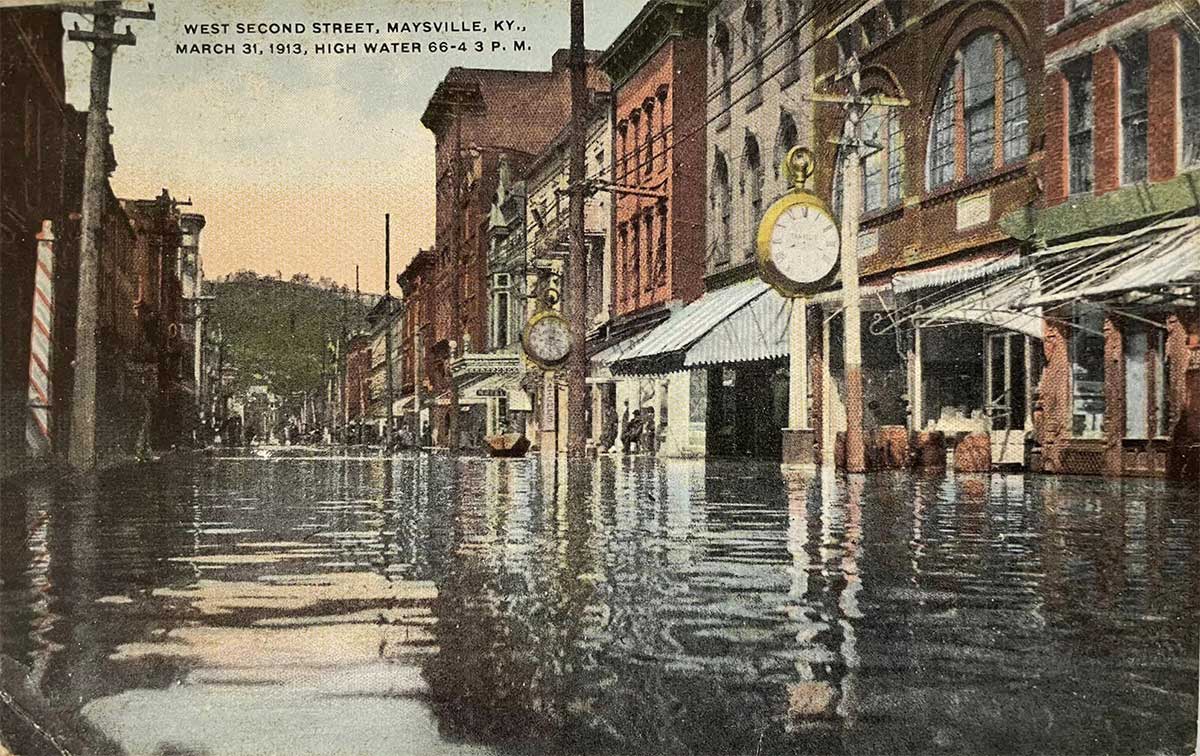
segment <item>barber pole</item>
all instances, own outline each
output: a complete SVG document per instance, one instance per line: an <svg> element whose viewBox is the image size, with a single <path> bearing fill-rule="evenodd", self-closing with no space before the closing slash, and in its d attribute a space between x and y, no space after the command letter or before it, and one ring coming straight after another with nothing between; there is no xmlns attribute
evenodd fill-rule
<svg viewBox="0 0 1200 756"><path fill-rule="evenodd" d="M54 259L52 222L44 219L41 231L35 236L38 241L35 283L32 310L32 318L28 397L29 411L26 430L26 441L33 457L47 457L51 450L51 415L52 397L51 368L52 336L54 317L54 290L53 281Z"/></svg>

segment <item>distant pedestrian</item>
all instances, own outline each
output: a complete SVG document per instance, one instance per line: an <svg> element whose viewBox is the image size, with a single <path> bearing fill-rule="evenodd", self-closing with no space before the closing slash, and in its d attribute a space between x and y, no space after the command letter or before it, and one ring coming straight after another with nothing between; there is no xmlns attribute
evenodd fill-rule
<svg viewBox="0 0 1200 756"><path fill-rule="evenodd" d="M623 445L625 453L632 453L639 450L642 430L642 426L641 409L633 410L632 416L626 421L622 438Z"/></svg>

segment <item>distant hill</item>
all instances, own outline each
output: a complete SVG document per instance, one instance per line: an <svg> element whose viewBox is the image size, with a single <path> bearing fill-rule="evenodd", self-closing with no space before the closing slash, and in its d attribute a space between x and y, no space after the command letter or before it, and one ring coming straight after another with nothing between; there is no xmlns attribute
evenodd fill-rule
<svg viewBox="0 0 1200 756"><path fill-rule="evenodd" d="M364 294L360 305L356 303L353 291L326 279L315 282L303 274L284 281L243 270L211 283L210 332L219 326L225 338L225 362L238 370L236 390L255 383L267 383L277 395L286 396L302 391L319 391L323 388L322 371L329 364L328 343L337 341L343 327L343 312L346 317L345 327L352 332L366 326L363 316L378 297Z"/></svg>

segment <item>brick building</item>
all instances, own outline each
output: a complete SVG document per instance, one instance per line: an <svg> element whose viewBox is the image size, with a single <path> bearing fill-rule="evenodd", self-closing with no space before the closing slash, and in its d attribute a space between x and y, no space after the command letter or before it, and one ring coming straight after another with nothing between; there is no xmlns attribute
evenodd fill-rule
<svg viewBox="0 0 1200 756"><path fill-rule="evenodd" d="M1038 419L1041 467L1047 471L1196 477L1200 424L1200 225L1196 189L1200 171L1200 38L1181 4L1143 0L1053 0L1046 5L1045 47L1046 130L1044 164L1045 202L1037 212L1012 218L1013 231L1039 245L1039 293L1028 301L1045 312L1045 369L1040 392Z"/></svg>
<svg viewBox="0 0 1200 756"><path fill-rule="evenodd" d="M655 417L646 424L657 433L661 427L686 435L688 423L676 413L673 427L667 421L670 405L687 407L692 383L685 372L645 382L636 376L610 378L613 366L652 328L663 322L673 310L701 295L705 270L705 187L707 58L706 53L706 3L695 0L650 0L618 36L599 61L612 80L613 144L612 148L613 216L613 319L593 361L598 382L614 397L623 427L628 415L637 408Z"/></svg>
<svg viewBox="0 0 1200 756"><path fill-rule="evenodd" d="M1031 421L1041 330L1036 318L1003 319L958 304L960 298L983 290L1001 274L1021 266L1023 245L999 224L1006 214L1026 208L1037 200L1038 140L1043 128L1041 31L1044 26L1042 3L898 1L882 1L818 14L815 91L847 94L858 77L861 92L908 99L908 107L888 109L873 105L864 115L858 134L876 147L863 155L860 231L857 241L863 299L862 341L865 418L869 436L877 440L912 430L936 434L952 447L968 435L991 450L994 462L1022 462ZM841 291L814 296L824 323L809 345L814 418L822 429L817 440L825 463L835 460L837 434L845 428ZM837 216L842 210L841 148L825 141L816 145L816 187ZM817 104L814 115L816 134L844 134L845 113L837 104Z"/></svg>
<svg viewBox="0 0 1200 756"><path fill-rule="evenodd" d="M779 168L789 149L801 145L811 147L811 105L802 98L812 88L811 15L799 1L768 4L754 0L726 0L709 4L707 16L708 90L706 95L707 199L704 294L671 317L620 359L614 368L650 385L666 383L668 432L660 435L660 453L779 457L783 427L787 421L789 302L758 278L756 238L759 223L770 202L791 188ZM686 378L689 392L672 403L670 387L672 374L678 386Z"/></svg>
<svg viewBox="0 0 1200 756"><path fill-rule="evenodd" d="M458 393L451 394L451 360L464 353L488 349L488 305L487 248L489 214L502 158L518 168L548 145L565 123L569 113L569 73L566 49L554 53L549 71L517 71L452 67L437 87L420 120L435 135L436 213L431 333L425 347L424 370L435 396L432 420L434 443L445 444L449 436L451 408ZM589 86L596 89L606 88L594 69L590 69Z"/></svg>

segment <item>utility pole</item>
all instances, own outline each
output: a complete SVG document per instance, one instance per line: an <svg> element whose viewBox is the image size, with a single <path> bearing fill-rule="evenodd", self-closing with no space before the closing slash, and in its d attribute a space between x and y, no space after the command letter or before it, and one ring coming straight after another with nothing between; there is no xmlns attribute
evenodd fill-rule
<svg viewBox="0 0 1200 756"><path fill-rule="evenodd" d="M385 213L385 316L384 320L385 328L385 348L387 420L386 431L386 448L389 453L392 448L394 436L394 383L393 366L392 299L390 293L390 213Z"/></svg>
<svg viewBox="0 0 1200 756"><path fill-rule="evenodd" d="M365 402L363 395L362 374L358 378L359 408L356 438L358 445L362 444L362 434L365 410L363 409ZM356 263L355 291L356 313L356 321L362 322L363 317L361 302L359 267ZM348 392L349 378L347 378L346 410L347 438L349 438L348 416L349 406L349 397ZM372 362L368 360L366 368L369 374ZM347 364L347 377L348 375L348 362Z"/></svg>
<svg viewBox="0 0 1200 756"><path fill-rule="evenodd" d="M568 401L567 453L569 457L585 456L589 429L586 420L587 407L586 386L587 364L586 346L587 324L587 252L584 234L584 207L587 188L585 182L585 151L588 99L584 42L584 0L571 0L570 15L571 28L569 57L570 71L571 118L569 162L569 231L568 291L567 304L571 335L571 348L566 365Z"/></svg>
<svg viewBox="0 0 1200 756"><path fill-rule="evenodd" d="M87 119L82 197L74 382L71 412L71 436L67 459L76 468L85 470L95 468L96 462L97 349L99 245L106 193L105 188L108 173L107 152L110 129L107 117L113 56L120 45L136 45L136 39L127 26L124 33L114 33L116 19L120 17L154 20L153 4L147 12L122 9L120 0L109 0L89 6L61 6L62 11L93 16L92 31L74 29L69 32L70 41L92 43L89 113Z"/></svg>
<svg viewBox="0 0 1200 756"><path fill-rule="evenodd" d="M861 140L860 123L868 107L875 106L885 108L904 107L910 104L907 99L877 95L865 96L861 95L857 59L850 60L852 95L842 95L813 93L807 97L810 101L842 104L847 114L842 137L828 140L842 148L842 199L840 263L843 294L844 344L844 370L846 386L846 472L860 473L865 471L864 408L861 347L861 310L858 259L859 216L862 204L862 147L877 151L880 145ZM829 414L827 408L823 412L827 422Z"/></svg>
<svg viewBox="0 0 1200 756"><path fill-rule="evenodd" d="M464 250L465 225L463 221L462 192L464 177L462 147L462 136L461 109L456 100L452 107L456 133L455 142L454 185L453 189L455 226L454 233L454 243L451 250L453 270L451 281L451 294L452 310L450 319L452 327L449 340L451 344L457 344L461 350L461 306L460 295L462 270L460 263ZM447 368L450 393L447 432L447 445L452 452L458 449L459 400L458 386ZM447 358L447 363L455 358L453 348Z"/></svg>

